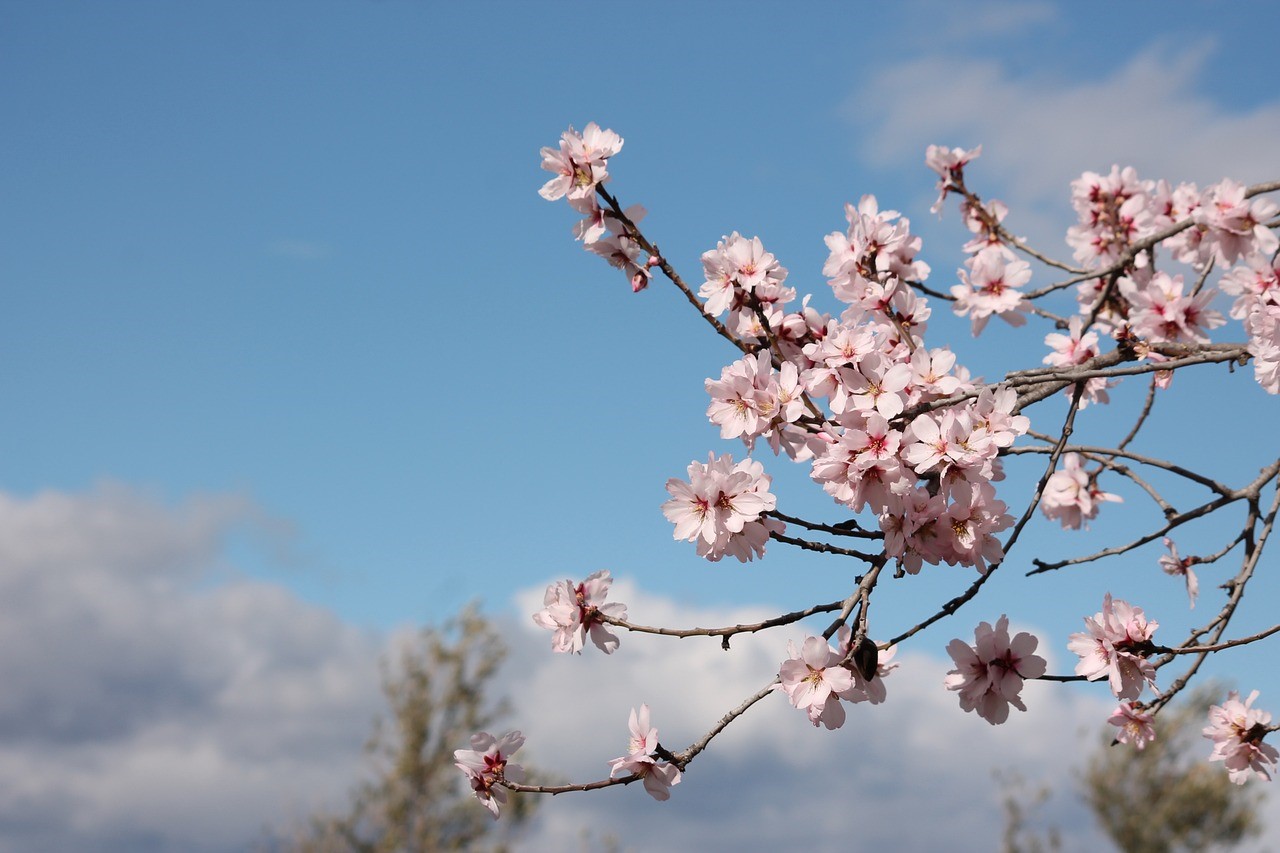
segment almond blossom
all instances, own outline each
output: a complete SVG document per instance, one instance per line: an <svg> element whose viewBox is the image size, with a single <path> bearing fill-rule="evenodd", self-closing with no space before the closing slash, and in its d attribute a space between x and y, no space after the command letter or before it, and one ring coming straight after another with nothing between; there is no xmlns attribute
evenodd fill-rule
<svg viewBox="0 0 1280 853"><path fill-rule="evenodd" d="M1200 253L1202 259L1213 256L1219 263L1230 265L1240 258L1256 254L1268 257L1280 249L1280 238L1265 224L1280 211L1280 206L1269 199L1261 198L1251 201L1245 197L1245 186L1229 179L1225 179L1206 190L1200 205L1193 214L1195 221L1207 230Z"/></svg>
<svg viewBox="0 0 1280 853"><path fill-rule="evenodd" d="M1119 728L1114 738L1121 743L1132 743L1136 749L1141 750L1156 737L1152 715L1139 709L1138 702L1127 702L1119 705L1110 716L1108 723Z"/></svg>
<svg viewBox="0 0 1280 853"><path fill-rule="evenodd" d="M1079 223L1068 230L1067 241L1074 249L1074 258L1085 267L1101 266L1116 260L1124 250L1144 233L1152 230L1153 218L1148 209L1148 195L1154 188L1150 181L1140 181L1132 168L1113 165L1111 172L1105 177L1093 172L1086 172L1072 183L1072 203L1080 219Z"/></svg>
<svg viewBox="0 0 1280 853"><path fill-rule="evenodd" d="M1163 537L1163 543L1170 553L1159 558L1159 565L1166 574L1184 577L1191 608L1194 608L1198 592L1198 580L1191 567L1194 563L1194 558L1180 558L1178 552L1176 544L1168 537Z"/></svg>
<svg viewBox="0 0 1280 853"><path fill-rule="evenodd" d="M1207 330L1222 326L1227 320L1218 312L1208 307L1215 294L1212 290L1205 290L1197 294L1183 296L1183 276L1170 276L1163 272L1151 273L1149 268L1119 279L1119 291L1130 304L1129 322L1135 334L1150 342L1187 342L1210 343Z"/></svg>
<svg viewBox="0 0 1280 853"><path fill-rule="evenodd" d="M499 817L500 805L506 802L506 791L500 783L506 781L519 783L525 777L522 766L510 762L510 756L523 745L525 738L519 731L513 731L496 738L486 732L479 732L471 737L472 750L458 750L454 751L455 765L466 774L475 795L491 813L495 820Z"/></svg>
<svg viewBox="0 0 1280 853"><path fill-rule="evenodd" d="M1122 497L1100 490L1096 484L1096 474L1091 474L1083 469L1083 458L1078 453L1070 452L1062 455L1061 468L1048 478L1041 500L1041 509L1047 518L1059 520L1064 529L1079 529L1085 521L1095 518L1103 502L1123 502Z"/></svg>
<svg viewBox="0 0 1280 853"><path fill-rule="evenodd" d="M540 195L547 200L556 200L567 195L570 201L586 198L594 194L596 186L608 180L606 161L623 147L623 139L611 130L602 130L592 121L587 125L582 134L578 134L572 126L563 134L558 148L545 147L540 150L543 158L542 168L555 174L540 190Z"/></svg>
<svg viewBox="0 0 1280 853"><path fill-rule="evenodd" d="M1251 706L1259 694L1255 689L1244 702L1240 702L1238 692L1232 690L1222 706L1212 706L1209 711L1209 726L1203 729L1203 735L1214 742L1210 761L1224 761L1231 782L1243 785L1252 772L1270 782L1280 756L1275 747L1262 741L1269 732L1272 714Z"/></svg>
<svg viewBox="0 0 1280 853"><path fill-rule="evenodd" d="M661 505L664 514L675 526L674 539L697 542L699 554L715 562L727 553L745 562L763 554L765 544L771 532L782 532L784 526L774 519L764 518L763 513L776 509L776 498L768 491L771 480L760 463L747 459L735 465L731 455L718 456L710 454L707 463L692 462L688 468L689 482L671 477L665 486L672 498Z"/></svg>
<svg viewBox="0 0 1280 853"><path fill-rule="evenodd" d="M845 714L834 694L850 690L854 685L852 672L841 664L843 656L832 649L822 637L807 637L798 651L793 642L788 644L790 659L782 663L779 672L779 681L775 688L786 694L793 707L806 711L814 727L821 723L831 730L840 727L844 723Z"/></svg>
<svg viewBox="0 0 1280 853"><path fill-rule="evenodd" d="M681 781L681 773L678 767L668 762L661 762L656 759L659 748L657 729L650 725L650 712L647 704L642 704L639 710L632 708L629 719L629 727L631 734L626 755L609 761L611 769L610 778L614 778L621 774L631 773L642 778L645 790L657 801L667 801L670 796L670 788Z"/></svg>
<svg viewBox="0 0 1280 853"><path fill-rule="evenodd" d="M974 711L992 725L1006 722L1010 704L1024 712L1026 708L1019 695L1025 679L1039 677L1045 673L1048 664L1042 657L1033 654L1038 645L1038 638L1026 632L1020 632L1010 639L1007 615L1001 615L994 627L982 621L975 630L975 645L971 646L959 639L952 640L946 648L958 668L950 671L945 680L946 689L958 692L961 709L967 712Z"/></svg>
<svg viewBox="0 0 1280 853"><path fill-rule="evenodd" d="M981 155L982 146L978 145L972 149L952 148L930 144L926 150L925 165L940 176L938 186L939 196L931 208L932 213L939 213L949 191L963 186L963 167Z"/></svg>
<svg viewBox="0 0 1280 853"><path fill-rule="evenodd" d="M1142 609L1121 600L1113 600L1107 592L1100 612L1084 619L1087 631L1070 635L1068 648L1080 658L1074 672L1092 681L1107 677L1113 693L1118 699L1137 700L1145 684L1155 688L1155 667L1146 657L1154 648L1151 639L1159 623L1147 620Z"/></svg>
<svg viewBox="0 0 1280 853"><path fill-rule="evenodd" d="M601 570L592 574L578 585L567 579L548 586L544 596L544 609L533 615L533 620L541 627L554 631L552 647L555 652L581 653L587 634L601 651L609 655L619 647L619 640L600 618L600 614L617 619L626 619L626 605L621 603L603 603L612 581L609 571Z"/></svg>
<svg viewBox="0 0 1280 853"><path fill-rule="evenodd" d="M1059 367L1068 367L1081 365L1100 355L1098 334L1093 331L1084 332L1084 318L1078 315L1069 318L1067 334L1048 333L1043 341L1054 351L1042 358L1044 364ZM1112 385L1101 376L1086 380L1084 391L1080 398L1079 408L1084 409L1090 403L1109 403L1108 389ZM1069 397L1074 396L1074 388L1068 387L1062 392Z"/></svg>
<svg viewBox="0 0 1280 853"><path fill-rule="evenodd" d="M1029 282L1031 275L1030 265L1024 261L1011 259L1000 249L984 249L965 262L968 268L957 271L962 283L954 286L950 290L955 299L954 311L958 316L970 316L973 336L978 336L982 332L991 316L997 316L1014 326L1022 326L1026 321L1027 305L1019 288Z"/></svg>

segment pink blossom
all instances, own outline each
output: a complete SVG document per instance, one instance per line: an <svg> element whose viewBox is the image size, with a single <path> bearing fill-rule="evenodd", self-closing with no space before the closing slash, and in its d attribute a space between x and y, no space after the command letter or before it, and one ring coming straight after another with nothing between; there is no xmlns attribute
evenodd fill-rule
<svg viewBox="0 0 1280 853"><path fill-rule="evenodd" d="M1152 715L1140 710L1137 702L1127 702L1119 705L1110 716L1108 723L1119 728L1115 738L1119 743L1132 743L1139 751L1156 738Z"/></svg>
<svg viewBox="0 0 1280 853"><path fill-rule="evenodd" d="M1072 634L1069 639L1068 648L1081 658L1074 671L1091 681L1107 676L1113 693L1118 699L1137 700L1145 684L1155 687L1155 667L1145 656L1155 650L1151 639L1159 623L1147 620L1141 608L1133 607L1121 600L1113 600L1108 592L1104 598L1102 610L1093 617L1085 617L1086 632Z"/></svg>
<svg viewBox="0 0 1280 853"><path fill-rule="evenodd" d="M892 210L880 211L875 196L865 194L856 206L847 203L845 210L849 228L845 234L835 232L824 238L830 252L823 269L837 298L851 304L860 303L866 298L868 289L890 278L922 281L930 272L928 265L914 259L922 244L920 237L911 235L909 220Z"/></svg>
<svg viewBox="0 0 1280 853"><path fill-rule="evenodd" d="M1098 335L1095 331L1083 332L1083 318L1077 315L1068 320L1068 334L1052 333L1045 336L1045 344L1054 350L1042 360L1044 364L1060 367L1069 367L1081 365L1098 356L1100 352ZM1084 392L1080 399L1080 408L1085 409L1089 403L1109 403L1107 389L1112 386L1102 377L1087 379ZM1074 388L1066 388L1063 393L1069 397L1074 396Z"/></svg>
<svg viewBox="0 0 1280 853"><path fill-rule="evenodd" d="M772 288L780 288L787 275L787 270L779 264L774 256L766 251L758 237L744 238L737 231L718 242L716 249L703 254L701 258L706 282L699 290L699 295L706 300L705 311L712 316L717 316L736 304L740 309L745 306L747 295L755 293L758 297L765 294ZM779 293L787 302L794 297L794 291L789 289Z"/></svg>
<svg viewBox="0 0 1280 853"><path fill-rule="evenodd" d="M1208 307L1214 295L1213 290L1206 290L1194 295L1183 296L1183 276L1171 276L1162 272L1151 273L1149 268L1119 279L1119 291L1130 304L1129 322L1136 334L1151 342L1190 342L1207 343L1211 340L1205 331L1225 324L1225 318L1218 312Z"/></svg>
<svg viewBox="0 0 1280 853"><path fill-rule="evenodd" d="M761 516L776 508L776 498L768 491L771 481L760 463L747 459L735 465L731 455L717 456L711 453L707 463L692 462L688 469L689 481L670 478L665 486L672 498L662 505L663 514L675 525L674 539L698 542L698 553L715 562L728 553L745 562L764 553L764 544L772 531L781 532L781 523Z"/></svg>
<svg viewBox="0 0 1280 853"><path fill-rule="evenodd" d="M973 566L985 575L990 565L1001 561L1004 555L1002 545L994 534L1012 526L1013 518L1006 512L1007 504L995 498L994 488L986 481L975 484L967 480L959 480L952 486L952 502L940 520L939 531L950 551L943 557L949 565L957 563Z"/></svg>
<svg viewBox="0 0 1280 853"><path fill-rule="evenodd" d="M1203 729L1204 736L1214 742L1210 760L1224 760L1231 781L1237 784L1244 784L1251 772L1269 781L1280 757L1275 747L1263 742L1272 718L1270 713L1251 707L1259 693L1255 689L1243 703L1239 701L1239 694L1233 690L1221 706L1212 706L1209 711L1209 726Z"/></svg>
<svg viewBox="0 0 1280 853"><path fill-rule="evenodd" d="M938 184L939 196L931 208L931 213L938 213L941 209L948 192L963 186L963 167L981 155L982 145L967 150L960 148L948 148L936 145L929 145L926 151L925 165L941 177Z"/></svg>
<svg viewBox="0 0 1280 853"><path fill-rule="evenodd" d="M659 751L658 731L650 725L650 714L648 705L643 703L639 710L632 708L629 720L630 736L627 755L608 761L611 767L610 778L614 778L621 774L630 773L642 778L645 789L655 800L664 801L670 798L670 787L681 782L681 772L674 764L658 761L655 757Z"/></svg>
<svg viewBox="0 0 1280 853"><path fill-rule="evenodd" d="M987 622L980 623L975 631L975 646L970 646L959 639L952 640L946 649L958 667L949 672L944 683L948 690L958 691L961 708L967 712L973 711L993 725L1006 722L1010 704L1022 711L1027 711L1019 696L1025 678L1037 678L1045 673L1048 664L1042 657L1033 654L1038 645L1038 639L1029 633L1021 632L1009 639L1007 615L1001 615L994 628Z"/></svg>
<svg viewBox="0 0 1280 853"><path fill-rule="evenodd" d="M541 627L554 631L552 647L554 651L580 653L585 644L587 633L598 648L609 655L619 647L619 640L600 618L600 614L618 619L626 619L626 605L621 603L603 603L613 580L607 570L600 570L587 577L583 582L575 585L570 579L549 585L544 596L545 609L533 615L533 620Z"/></svg>
<svg viewBox="0 0 1280 853"><path fill-rule="evenodd" d="M1027 305L1019 288L1029 282L1031 275L1030 265L1026 261L1010 260L1001 250L985 249L966 261L967 271L963 269L958 271L962 284L953 286L950 291L955 298L954 312L958 315L971 317L972 333L975 337L981 333L991 316L997 316L1014 326L1022 326L1026 321Z"/></svg>
<svg viewBox="0 0 1280 853"><path fill-rule="evenodd" d="M960 377L951 374L957 361L955 354L946 348L937 348L930 351L920 347L912 355L910 362L912 372L909 389L912 393L911 403L925 402L949 396L961 390L968 390L967 385Z"/></svg>
<svg viewBox="0 0 1280 853"><path fill-rule="evenodd" d="M604 223L609 235L586 244L585 249L602 257L612 266L621 270L629 277L634 293L645 288L652 273L647 263L641 264L638 259L643 250L640 245L627 234L626 228L619 219L610 216L605 218ZM640 222L646 214L645 209L639 205L633 205L624 212L633 224Z"/></svg>
<svg viewBox="0 0 1280 853"><path fill-rule="evenodd" d="M1098 266L1115 261L1130 244L1152 228L1153 218L1147 206L1148 195L1155 187L1150 181L1140 181L1132 168L1114 165L1108 177L1087 171L1072 184L1072 202L1080 219L1079 224L1068 229L1067 241L1075 250L1075 260L1086 266Z"/></svg>
<svg viewBox="0 0 1280 853"><path fill-rule="evenodd" d="M942 534L945 497L931 494L925 487L917 487L906 494L897 505L890 505L879 513L879 524L885 536L885 554L896 559L903 570L910 574L917 574L925 562L936 566L949 552L948 541Z"/></svg>
<svg viewBox="0 0 1280 853"><path fill-rule="evenodd" d="M1008 214L1008 207L1002 201L994 200L981 205L972 203L966 198L961 204L961 212L967 228L976 236L962 247L965 252L975 254L986 249L990 249L1001 252L1009 260L1014 260L1017 256L1005 245L998 226Z"/></svg>
<svg viewBox="0 0 1280 853"><path fill-rule="evenodd" d="M793 643L789 643L790 659L782 663L779 672L779 682L776 688L786 694L793 707L806 711L813 725L825 724L828 729L838 728L844 722L844 713L835 694L853 688L853 676L849 669L841 666L842 655L832 650L822 637L808 637L798 651Z"/></svg>
<svg viewBox="0 0 1280 853"><path fill-rule="evenodd" d="M486 732L479 732L471 737L472 750L458 750L454 751L455 765L467 775L475 795L489 810L495 819L499 816L499 806L506 802L506 791L500 783L506 781L519 783L524 777L523 767L508 760L523 745L525 738L519 731L513 731L496 738Z"/></svg>
<svg viewBox="0 0 1280 853"><path fill-rule="evenodd" d="M1230 265L1240 258L1256 254L1270 257L1280 246L1280 240L1266 224L1280 209L1276 203L1267 198L1245 199L1245 186L1229 179L1225 179L1206 190L1201 203L1194 213L1194 219L1207 230L1200 253L1202 259L1211 255L1224 265Z"/></svg>
<svg viewBox="0 0 1280 853"><path fill-rule="evenodd" d="M1123 502L1121 497L1103 491L1096 486L1095 475L1085 471L1083 467L1083 459L1078 453L1063 453L1061 468L1048 478L1041 501L1041 508L1046 517L1059 520L1065 529L1079 529L1083 523L1096 517L1102 502Z"/></svg>
<svg viewBox="0 0 1280 853"><path fill-rule="evenodd" d="M1176 545L1169 537L1163 537L1163 544L1170 550L1170 555L1162 555L1158 561L1161 568L1166 574L1184 577L1191 608L1194 608L1198 592L1198 580L1191 567L1194 563L1194 558L1180 558Z"/></svg>
<svg viewBox="0 0 1280 853"><path fill-rule="evenodd" d="M601 130L593 121L587 125L582 134L578 134L572 126L563 134L558 148L545 147L540 150L543 158L542 168L557 175L540 188L540 195L547 200L556 200L567 195L570 201L592 196L596 186L607 181L606 161L622 148L623 139L610 130Z"/></svg>
<svg viewBox="0 0 1280 853"><path fill-rule="evenodd" d="M712 400L707 411L708 418L720 427L722 438L740 437L751 446L755 438L782 423L794 422L803 414L804 406L797 367L789 362L782 365L781 374L774 374L768 350L746 356L723 369L719 380L706 379L705 387Z"/></svg>

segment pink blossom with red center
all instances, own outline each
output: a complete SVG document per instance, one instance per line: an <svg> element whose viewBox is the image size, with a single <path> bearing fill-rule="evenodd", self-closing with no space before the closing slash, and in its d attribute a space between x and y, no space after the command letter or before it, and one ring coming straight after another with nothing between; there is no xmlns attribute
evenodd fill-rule
<svg viewBox="0 0 1280 853"><path fill-rule="evenodd" d="M1028 283L1031 276L1031 266L1025 261L1009 259L1003 251L987 248L966 261L967 271L963 269L957 271L962 283L951 288L951 293L955 297L954 312L959 316L971 317L972 334L976 337L981 333L991 316L997 316L1014 326L1022 326L1026 321L1027 305L1019 288Z"/></svg>
<svg viewBox="0 0 1280 853"><path fill-rule="evenodd" d="M762 518L763 513L776 509L776 498L768 491L771 481L760 463L747 459L735 465L731 455L718 456L710 453L708 463L692 462L688 468L689 482L671 477L665 486L672 498L662 505L663 514L675 525L674 539L698 542L699 554L715 562L728 553L744 562L762 554L770 532L783 530L781 523L773 519Z"/></svg>
<svg viewBox="0 0 1280 853"><path fill-rule="evenodd" d="M579 584L566 580L549 585L544 595L544 609L533 615L533 620L541 627L554 631L552 645L553 651L580 653L588 635L596 646L607 655L618 649L619 640L600 618L600 614L619 619L626 619L626 605L621 603L604 603L613 579L607 570L599 570Z"/></svg>
<svg viewBox="0 0 1280 853"><path fill-rule="evenodd" d="M1070 635L1068 648L1080 658L1074 672L1092 681L1107 677L1113 694L1119 699L1137 700L1146 684L1155 689L1155 667L1145 656L1154 650L1151 639L1159 623L1153 620L1148 621L1142 609L1121 600L1113 600L1107 592L1100 612L1084 619L1087 631Z"/></svg>
<svg viewBox="0 0 1280 853"><path fill-rule="evenodd" d="M961 186L963 182L963 167L981 155L982 145L967 150L958 147L952 148L930 144L926 150L925 165L940 176L938 186L939 196L931 208L931 213L938 213L941 209L948 192Z"/></svg>
<svg viewBox="0 0 1280 853"><path fill-rule="evenodd" d="M1203 729L1203 735L1214 742L1210 761L1224 761L1231 781L1237 784L1244 784L1252 773L1270 782L1280 756L1274 746L1263 742L1272 718L1271 713L1251 707L1259 692L1255 689L1244 702L1240 702L1238 692L1232 690L1224 704L1212 706L1209 711L1209 726Z"/></svg>
<svg viewBox="0 0 1280 853"><path fill-rule="evenodd" d="M510 761L510 756L523 745L525 738L519 731L513 731L496 738L486 732L479 732L471 737L471 750L458 750L454 751L455 765L466 774L475 795L489 810L495 819L499 816L500 805L506 802L507 792L499 783L505 781L520 783L524 777L523 767Z"/></svg>
<svg viewBox="0 0 1280 853"><path fill-rule="evenodd" d="M1108 723L1119 728L1114 738L1121 743L1132 743L1139 751L1156 738L1152 715L1139 709L1137 702L1127 702L1118 706L1108 719Z"/></svg>
<svg viewBox="0 0 1280 853"><path fill-rule="evenodd" d="M1026 708L1019 695L1025 679L1039 677L1045 673L1048 663L1035 653L1039 639L1026 632L1020 632L1010 639L1007 615L1001 615L994 627L984 621L975 629L975 643L972 647L959 639L952 640L946 648L958 668L950 671L945 680L946 689L958 692L961 709L974 712L993 725L1006 722L1010 705L1025 712Z"/></svg>

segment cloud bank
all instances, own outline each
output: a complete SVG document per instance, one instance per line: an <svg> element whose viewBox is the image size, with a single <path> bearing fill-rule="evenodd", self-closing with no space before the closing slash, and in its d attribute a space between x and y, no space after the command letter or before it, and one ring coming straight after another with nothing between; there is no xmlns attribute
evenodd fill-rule
<svg viewBox="0 0 1280 853"><path fill-rule="evenodd" d="M83 494L0 495L0 679L0 851L229 851L246 849L324 806L336 806L365 771L360 749L380 708L378 660L399 638L365 633L279 587L237 575L225 560L233 537L272 527L261 511L242 497L201 497L171 507L127 488L110 487ZM1094 849L1103 842L1073 791L1075 770L1111 706L1095 691L1032 683L1023 694L1030 711L997 728L961 710L941 683L948 661L909 649L888 681L888 703L855 706L841 730L815 729L779 695L770 695L722 733L690 768L668 803L655 803L638 785L547 799L517 850L579 849L584 832L616 839L624 850L729 849L758 852L792 848L798 836L816 848L987 851L997 846L1003 821L993 769L1017 768L1031 783L1048 782L1056 792L1039 819L1062 830L1066 849ZM529 737L522 760L561 778L584 781L607 776L607 761L626 751L628 709L647 701L664 745L680 750L772 678L795 631L735 638L727 654L715 642L625 635L618 654L554 655L547 634L526 616L540 607L540 588L517 595L518 618L496 617L514 650L498 686L513 700L515 724ZM632 618L653 624L690 626L750 622L772 614L761 608L697 609L652 594L622 579L611 597L628 603Z"/></svg>
<svg viewBox="0 0 1280 853"><path fill-rule="evenodd" d="M1188 49L1175 50L1158 44L1140 50L1112 72L1093 80L1016 75L998 60L936 56L905 61L885 68L851 96L844 110L865 134L861 155L873 165L923 167L924 149L929 144L968 147L983 143L983 157L970 171L970 184L983 196L997 195L1011 205L1011 221L1035 238L1052 240L1051 251L1063 244L1061 233L1039 233L1046 212L1054 211L1053 221L1069 214L1069 182L1086 170L1106 172L1114 162L1135 167L1141 177L1212 183L1228 175L1247 184L1276 178L1275 140L1280 138L1280 99L1248 109L1229 109L1196 89L1216 45L1207 41ZM1027 208L1037 217L1028 223Z"/></svg>

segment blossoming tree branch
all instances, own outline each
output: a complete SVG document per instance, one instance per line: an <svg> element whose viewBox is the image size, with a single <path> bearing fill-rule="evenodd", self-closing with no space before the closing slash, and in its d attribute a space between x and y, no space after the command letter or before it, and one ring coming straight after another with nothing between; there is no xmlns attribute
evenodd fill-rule
<svg viewBox="0 0 1280 853"><path fill-rule="evenodd" d="M1070 186L1078 221L1065 234L1074 260L1060 261L1027 245L1006 228L1007 205L982 198L965 183L965 168L981 151L929 146L925 161L938 177L937 213L953 195L971 235L956 285L935 289L908 220L869 196L846 206L847 229L825 236L830 253L822 271L842 312L825 313L787 284L787 271L758 238L731 233L702 256L703 280L696 292L641 229L644 208L624 205L608 189L610 161L623 147L623 138L592 123L542 150L545 200L565 200L580 217L572 232L588 249L623 271L635 292L663 275L737 353L717 378L707 378L708 418L724 438L801 464L849 518L830 525L784 513L761 461L713 453L665 483L670 497L661 507L675 534L708 560L752 561L778 545L841 556L859 567L843 597L756 623L686 630L631 622L624 604L606 601L612 580L607 571L550 585L535 623L551 631L554 651L580 653L589 640L606 655L620 647L619 632L718 637L727 650L732 637L833 613L823 633L786 647L768 684L743 699L696 741L678 749L660 742L647 704L631 712L629 752L608 762L609 776L580 784L527 786L511 756L524 743L521 733L479 734L454 756L477 796L496 816L508 791L551 794L639 782L660 801L719 732L775 692L819 727L839 728L849 704L886 702L895 649L975 599L1006 560L1037 509L1066 528L1078 529L1120 497L1102 489L1104 480L1127 481L1159 509L1160 524L1125 541L1067 560L1030 559L1032 575L1122 555L1158 540L1167 549L1158 566L1183 580L1193 608L1199 591L1196 567L1234 560L1214 611L1182 640L1156 640L1157 622L1140 606L1100 590L1100 606L1064 644L1079 658L1073 675L1049 675L1036 635L1010 632L1007 613L948 643L954 667L939 687L955 692L960 708L997 725L1025 706L1019 694L1026 679L1106 681L1115 697L1115 739L1140 750L1155 737L1153 717L1188 684L1209 655L1262 640L1280 627L1242 638L1229 630L1273 529L1280 500L1280 458L1247 482L1227 484L1171 461L1128 450L1148 422L1155 401L1180 372L1214 364L1251 365L1254 379L1270 394L1280 393L1280 207L1264 195L1280 190L1280 181L1247 187L1227 179L1206 188L1142 179L1130 167L1083 175ZM1046 323L1044 364L1011 372L991 384L974 379L949 349L925 341L932 300L969 319L975 337L995 318L1010 325ZM1233 781L1272 776L1279 756L1265 738L1277 729L1252 692L1244 701L1234 691L1210 712L1204 734ZM956 597L927 606L916 624L892 634L870 618L876 589L943 564L973 568L973 582ZM1089 406L1107 404L1123 378L1146 399L1128 433L1112 447L1072 444L1076 417ZM1230 507L1242 507L1243 520L1213 553L1181 555L1176 540L1183 525ZM1012 508L999 496L1005 458L1037 456L1040 475L1025 505ZM1177 507L1154 485L1152 473L1182 481L1202 496L1200 504ZM1066 415L1032 425L1031 407L1062 394L1068 402ZM1073 292L1076 310L1068 316L1047 309ZM1033 262L1057 280L1032 290ZM1234 298L1227 318L1211 306L1220 291Z"/></svg>

